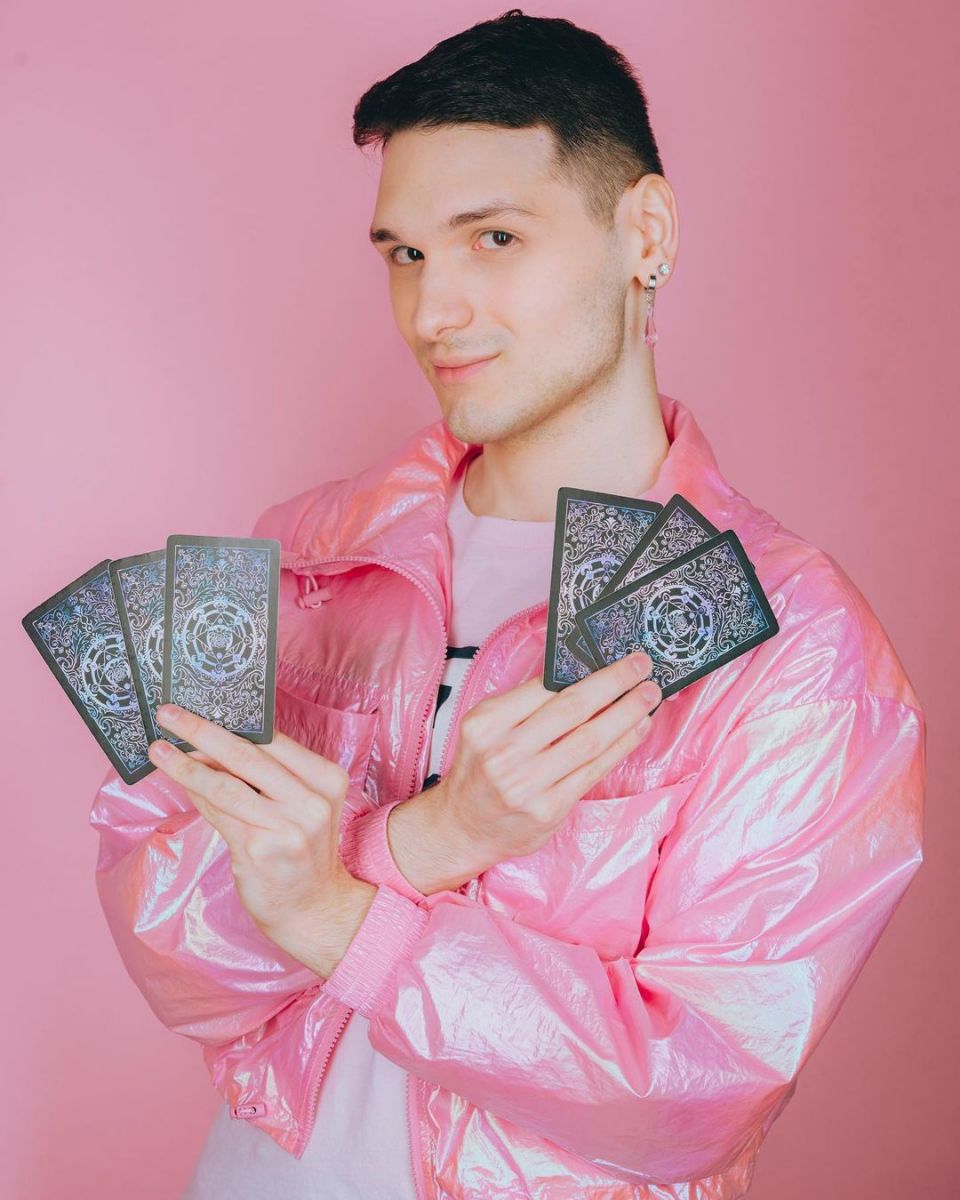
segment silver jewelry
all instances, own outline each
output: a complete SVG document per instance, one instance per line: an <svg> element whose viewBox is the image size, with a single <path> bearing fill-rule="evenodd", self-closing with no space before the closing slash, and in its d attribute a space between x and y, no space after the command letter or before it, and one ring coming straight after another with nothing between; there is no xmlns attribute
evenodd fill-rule
<svg viewBox="0 0 960 1200"><path fill-rule="evenodd" d="M652 348L658 340L658 334L654 324L653 310L657 278L656 274L651 273L648 278L648 282L645 292L647 299L647 305L644 338L645 344ZM663 261L658 269L662 276L669 275L671 269L669 263Z"/></svg>

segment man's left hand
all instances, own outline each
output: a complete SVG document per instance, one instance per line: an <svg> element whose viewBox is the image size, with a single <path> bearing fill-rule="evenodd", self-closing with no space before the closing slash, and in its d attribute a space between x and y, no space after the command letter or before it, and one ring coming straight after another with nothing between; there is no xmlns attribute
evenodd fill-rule
<svg viewBox="0 0 960 1200"><path fill-rule="evenodd" d="M326 979L355 935L376 893L376 887L349 874L338 854L338 840L342 809L349 781L348 773L339 765L277 731L272 742L258 745L196 714L164 704L157 711L158 722L197 749L188 753L159 738L148 747L153 764L183 786L196 808L222 836L228 845L239 899L259 929L275 943Z"/></svg>

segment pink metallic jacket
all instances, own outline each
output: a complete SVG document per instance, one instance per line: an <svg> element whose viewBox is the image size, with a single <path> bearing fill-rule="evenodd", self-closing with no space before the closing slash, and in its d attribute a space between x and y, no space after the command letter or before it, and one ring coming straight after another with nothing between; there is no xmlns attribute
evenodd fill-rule
<svg viewBox="0 0 960 1200"><path fill-rule="evenodd" d="M408 1118L415 1183L421 1200L681 1198L727 1200L746 1194L762 1139L795 1091L798 1072L829 1026L921 863L926 722L903 666L867 601L831 556L786 529L726 483L693 414L680 402L660 396L670 449L646 498L664 503L679 491L718 527L738 534L782 628L776 636L668 698L655 713L650 734L577 803L554 837L535 854L503 861L456 890L421 895L392 861L385 830L387 813L423 787L430 721L444 664L452 587L445 498L451 479L481 447L461 442L438 420L353 478L330 481L265 511L252 532L283 543L276 716L279 729L344 766L352 777L339 838L345 865L379 889L367 917L333 975L326 982L260 934L236 896L226 843L163 772L128 787L111 768L94 800L89 821L101 835L96 880L107 920L129 974L165 1026L200 1043L213 1081L237 1118L251 1121L293 1155L301 1156L310 1137L325 1069L354 1007L368 1017L371 1045L408 1071ZM455 754L460 718L475 702L542 674L547 599L505 620L478 648L456 705L440 774Z"/></svg>

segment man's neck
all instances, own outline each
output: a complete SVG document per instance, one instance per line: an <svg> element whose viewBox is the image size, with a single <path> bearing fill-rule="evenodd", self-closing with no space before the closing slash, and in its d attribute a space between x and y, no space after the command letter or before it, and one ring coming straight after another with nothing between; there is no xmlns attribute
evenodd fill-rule
<svg viewBox="0 0 960 1200"><path fill-rule="evenodd" d="M670 446L655 385L626 404L608 406L598 418L594 409L589 419L574 406L554 416L548 433L486 444L482 452L470 462L463 483L464 502L473 514L527 521L554 520L557 491L561 485L639 498L654 484Z"/></svg>

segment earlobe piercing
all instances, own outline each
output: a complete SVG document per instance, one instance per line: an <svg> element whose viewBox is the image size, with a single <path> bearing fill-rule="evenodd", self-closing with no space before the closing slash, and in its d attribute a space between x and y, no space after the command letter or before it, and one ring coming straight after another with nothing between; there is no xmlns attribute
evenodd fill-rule
<svg viewBox="0 0 960 1200"><path fill-rule="evenodd" d="M657 278L655 274L651 273L648 278L648 284L645 290L647 301L647 305L644 338L645 344L652 348L658 340L658 334L654 325L653 308ZM669 263L663 261L658 269L663 276L669 275L671 269Z"/></svg>

